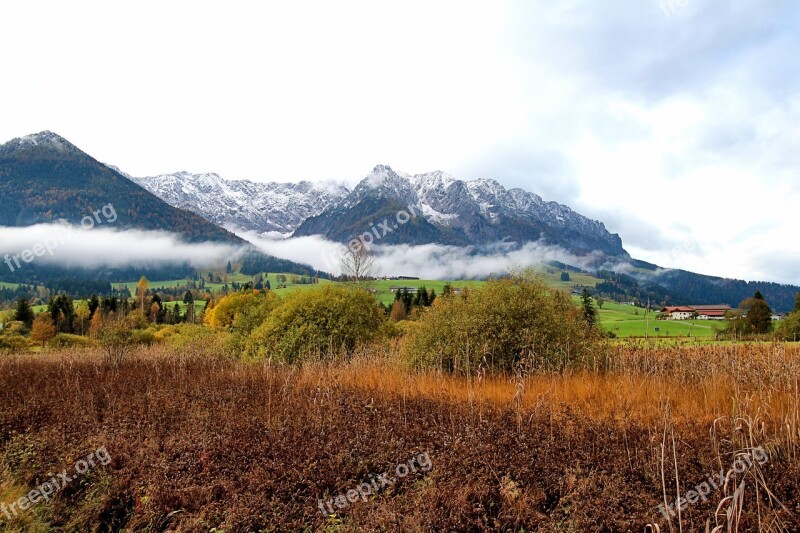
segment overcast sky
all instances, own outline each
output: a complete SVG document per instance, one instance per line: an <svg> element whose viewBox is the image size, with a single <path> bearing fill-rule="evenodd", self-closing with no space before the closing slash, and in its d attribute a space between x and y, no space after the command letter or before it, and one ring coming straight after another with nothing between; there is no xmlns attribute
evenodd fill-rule
<svg viewBox="0 0 800 533"><path fill-rule="evenodd" d="M0 8L0 141L46 129L60 133L93 156L138 176L185 170L260 181L333 180L356 181L379 162L409 173L443 170L463 179L491 177L508 187L523 187L606 223L634 257L709 274L800 283L800 4L791 1L629 0L493 2L371 2L131 2L6 2Z"/></svg>

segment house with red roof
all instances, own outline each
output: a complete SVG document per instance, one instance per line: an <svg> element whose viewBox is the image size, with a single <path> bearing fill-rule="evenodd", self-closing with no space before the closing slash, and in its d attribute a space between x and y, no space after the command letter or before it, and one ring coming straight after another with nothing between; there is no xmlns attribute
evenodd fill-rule
<svg viewBox="0 0 800 533"><path fill-rule="evenodd" d="M693 318L700 320L723 320L727 312L731 310L730 306L722 304L718 305L700 305L678 306L669 306L662 308L661 313L665 315L671 320L687 320Z"/></svg>

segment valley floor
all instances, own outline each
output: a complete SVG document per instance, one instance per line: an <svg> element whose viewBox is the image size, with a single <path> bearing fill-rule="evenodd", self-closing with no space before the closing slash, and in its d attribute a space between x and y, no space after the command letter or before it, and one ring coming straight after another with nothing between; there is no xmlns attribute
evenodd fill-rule
<svg viewBox="0 0 800 533"><path fill-rule="evenodd" d="M143 348L117 367L109 366L92 350L3 357L0 362L0 525L6 531L297 531L643 531L648 524L658 524L660 531L700 531L738 519L738 531L800 531L800 347L767 343L670 347L621 343L610 352L605 370L525 376L455 376L412 372L396 366L390 352L362 353L348 362L291 367L218 360L199 353L200 349ZM72 478L45 501L3 512L65 468ZM698 488L704 494L674 516L657 508ZM110 459L77 472L83 458L102 448Z"/></svg>

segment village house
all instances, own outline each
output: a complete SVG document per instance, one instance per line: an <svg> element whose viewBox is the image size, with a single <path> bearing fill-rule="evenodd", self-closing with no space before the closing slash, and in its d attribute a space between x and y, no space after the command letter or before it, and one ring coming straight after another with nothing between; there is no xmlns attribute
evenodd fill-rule
<svg viewBox="0 0 800 533"><path fill-rule="evenodd" d="M731 307L727 305L690 305L688 306L669 306L662 308L661 313L671 320L686 320L694 318L701 320L723 320L727 312L731 310Z"/></svg>

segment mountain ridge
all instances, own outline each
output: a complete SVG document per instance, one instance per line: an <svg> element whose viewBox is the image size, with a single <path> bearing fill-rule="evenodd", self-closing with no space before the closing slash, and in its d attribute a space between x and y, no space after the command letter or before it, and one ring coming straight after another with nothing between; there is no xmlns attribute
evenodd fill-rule
<svg viewBox="0 0 800 533"><path fill-rule="evenodd" d="M248 180L227 180L214 173L203 173L197 174L182 171L174 173L147 177L130 177L131 180L176 207L189 210L222 227L234 227L259 233L272 233L287 236L309 216L317 215L329 204L350 192L345 186L331 182L318 184L307 181L295 183L261 183Z"/></svg>
<svg viewBox="0 0 800 533"><path fill-rule="evenodd" d="M86 214L111 203L119 216L114 225L122 229L166 230L180 234L189 242L209 241L242 244L246 242L228 231L211 224L192 212L175 208L121 174L96 160L59 135L46 131L17 138L0 145L0 196L4 200L0 205L0 226L25 226L62 220L78 225Z"/></svg>
<svg viewBox="0 0 800 533"><path fill-rule="evenodd" d="M425 244L433 242L456 245L484 245L506 239L519 243L543 240L583 255L598 250L612 256L628 257L619 235L608 232L602 222L584 217L565 205L545 201L537 194L517 188L507 189L492 179L460 180L442 171L414 174L395 172L389 165L378 165L351 190L342 184L315 184L305 181L292 184L243 180L227 180L214 173L194 174L182 172L144 178L130 177L134 182L146 188L172 205L190 210L219 225L263 233L298 236L319 234L336 241L347 242L367 229L370 222L392 209L414 205L422 216L415 231L400 232L387 240L386 244Z"/></svg>
<svg viewBox="0 0 800 533"><path fill-rule="evenodd" d="M124 173L98 161L62 137L49 130L17 138L0 145L0 222L0 226L21 227L64 221L73 225L81 225L88 214L114 210L113 227L120 230L164 231L175 234L188 243L218 243L234 245L246 259L278 269L300 273L314 273L311 267L280 259L258 251L252 244L190 211L174 207L134 182ZM26 268L2 273L6 277L12 276L14 281L26 283L42 275L53 276L57 268L38 264L30 264ZM180 256L168 259L156 256L147 258L151 261L172 264L182 263ZM103 269L84 269L81 275L85 277L99 276Z"/></svg>

